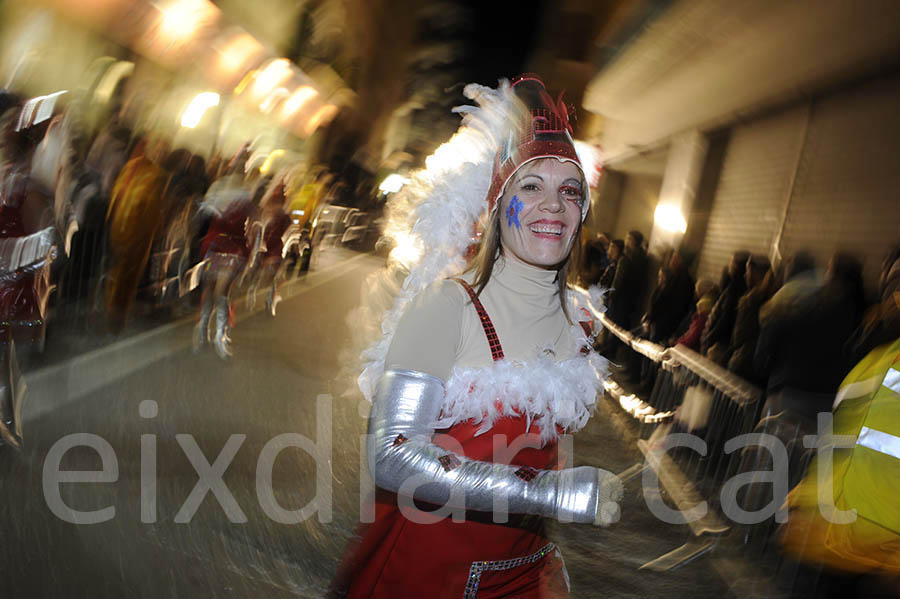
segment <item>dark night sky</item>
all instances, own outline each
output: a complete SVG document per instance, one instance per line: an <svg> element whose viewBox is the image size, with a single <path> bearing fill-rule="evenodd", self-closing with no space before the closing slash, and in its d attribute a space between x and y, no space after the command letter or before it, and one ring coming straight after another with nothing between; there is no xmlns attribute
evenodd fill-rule
<svg viewBox="0 0 900 599"><path fill-rule="evenodd" d="M539 24L543 17L545 0L526 0L515 2L488 0L459 0L471 11L469 22L472 28L466 38L469 43L468 55L463 59L467 73L472 75L469 81L495 86L500 77L510 78L524 71L539 34Z"/></svg>

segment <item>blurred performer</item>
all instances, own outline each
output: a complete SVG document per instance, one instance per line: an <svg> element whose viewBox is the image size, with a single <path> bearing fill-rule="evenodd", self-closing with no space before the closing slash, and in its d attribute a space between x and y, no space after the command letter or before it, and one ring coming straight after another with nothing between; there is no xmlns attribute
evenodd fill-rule
<svg viewBox="0 0 900 599"><path fill-rule="evenodd" d="M0 343L6 343L12 337L19 345L19 351L41 348L44 339L46 306L51 288L48 269L50 247L56 240L48 218L50 203L45 195L34 190L29 175L30 165L38 132L19 122L20 106L13 96L4 93L0 95L0 203Z"/></svg>
<svg viewBox="0 0 900 599"><path fill-rule="evenodd" d="M201 252L205 261L202 274L202 295L200 317L195 329L194 342L195 351L207 343L210 318L215 308L215 330L213 342L216 353L223 360L231 356L229 332L231 323L230 295L236 278L244 267L250 252L247 230L254 213L251 190L244 180L243 173L247 158L246 154L242 149L226 169L226 174L210 186L200 211L211 214L212 220L201 246Z"/></svg>
<svg viewBox="0 0 900 599"><path fill-rule="evenodd" d="M276 313L277 304L282 299L278 293L278 286L283 275L283 264L284 236L291 224L291 218L284 212L285 202L285 183L283 178L272 185L272 191L264 197L261 205L262 247L256 258L259 262L258 268L254 274L253 281L248 292L248 298L253 302L260 281L272 282L266 300L266 309L274 317Z"/></svg>
<svg viewBox="0 0 900 599"><path fill-rule="evenodd" d="M617 520L621 483L612 473L588 466L559 471L557 435L582 428L588 421L607 363L591 349L595 314L587 297L566 287L572 251L588 208L588 187L571 139L566 106L552 99L535 76L524 76L495 90L471 84L465 93L483 106L471 110L464 129L454 137L461 154L477 158L435 181L425 172L411 187L424 194L414 216L416 233L427 252L411 271L400 296L382 324L387 335L364 355L371 361L360 378L360 386L373 403L366 451L376 486L374 524L365 529L354 558L348 597L558 597L568 595L567 576L558 548L545 537L543 517L603 526ZM474 220L488 217L480 248L470 269L456 278L444 278L462 270ZM416 510L418 505L444 506L439 516Z"/></svg>
<svg viewBox="0 0 900 599"><path fill-rule="evenodd" d="M143 139L137 145L130 159L122 169L113 187L106 218L109 238L109 265L107 274L106 293L108 316L111 330L116 333L124 328L128 314L136 296L138 286L147 266L153 241L163 222L164 208L164 192L169 175L156 163L166 154L162 142L151 146Z"/></svg>
<svg viewBox="0 0 900 599"><path fill-rule="evenodd" d="M0 92L0 444L7 443L19 448L21 441L21 422L17 417L18 411L16 374L19 356L27 356L43 347L47 301L52 287L50 283L50 265L54 256L52 246L57 240L48 218L50 204L46 196L34 190L29 177L30 162L40 131L21 121L21 107L14 96Z"/></svg>

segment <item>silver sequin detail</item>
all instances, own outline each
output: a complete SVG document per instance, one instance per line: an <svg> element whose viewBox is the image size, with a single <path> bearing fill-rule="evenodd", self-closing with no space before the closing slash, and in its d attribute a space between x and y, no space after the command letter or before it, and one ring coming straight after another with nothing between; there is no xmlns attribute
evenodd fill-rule
<svg viewBox="0 0 900 599"><path fill-rule="evenodd" d="M486 571L502 571L511 569L520 566L534 563L540 560L550 553L556 550L556 545L553 543L549 543L537 552L531 555L507 560L487 561L479 561L473 562L470 568L463 599L473 599L476 597L482 573Z"/></svg>

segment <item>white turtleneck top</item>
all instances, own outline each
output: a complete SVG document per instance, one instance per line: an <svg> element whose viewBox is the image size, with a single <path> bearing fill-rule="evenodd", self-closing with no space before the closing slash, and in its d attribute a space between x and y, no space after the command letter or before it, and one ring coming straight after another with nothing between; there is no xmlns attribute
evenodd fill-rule
<svg viewBox="0 0 900 599"><path fill-rule="evenodd" d="M404 369L425 372L447 381L453 367L485 367L492 363L490 348L476 311L463 287L454 280L442 280L430 286L413 300L399 323L385 361L385 369ZM499 256L490 279L479 297L495 327L507 360L526 362L540 355L553 357L555 361L571 358L576 354L569 337L570 326L561 308L555 271L533 267L515 259ZM474 276L472 272L460 277L471 284Z"/></svg>
<svg viewBox="0 0 900 599"><path fill-rule="evenodd" d="M481 424L478 434L488 431L499 417L516 414L526 416L545 442L556 438L559 430L574 432L586 425L607 372L606 361L590 348L591 342L580 325L568 323L559 300L555 271L535 268L511 258L500 257L480 298L495 328L504 352L504 359L493 362L488 342L476 310L464 288L457 281L445 280L432 284L411 301L397 325L384 362L384 370L411 370L431 374L446 383L440 419L434 423L436 429L448 428L456 423L471 421ZM603 307L600 295L592 298L582 291L568 290L566 300L572 321L593 321L596 309ZM471 284L473 275L469 273L461 277Z"/></svg>

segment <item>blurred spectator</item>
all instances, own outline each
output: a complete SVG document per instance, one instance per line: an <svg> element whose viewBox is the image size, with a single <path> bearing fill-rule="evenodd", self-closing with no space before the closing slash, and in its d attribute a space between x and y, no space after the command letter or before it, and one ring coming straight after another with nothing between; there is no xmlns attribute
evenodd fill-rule
<svg viewBox="0 0 900 599"><path fill-rule="evenodd" d="M759 334L759 308L774 294L775 278L768 259L762 256L751 256L746 265L745 280L748 290L739 300L734 328L731 341L728 369L744 379L758 384L763 377L756 370L754 360L756 345Z"/></svg>
<svg viewBox="0 0 900 599"><path fill-rule="evenodd" d="M118 119L112 118L103 128L97 136L88 153L86 160L86 167L100 178L102 197L107 198L112 194L112 188L119 173L127 160L131 131L119 123Z"/></svg>
<svg viewBox="0 0 900 599"><path fill-rule="evenodd" d="M136 295L137 288L147 266L153 241L163 222L164 210L164 192L168 175L158 164L166 154L165 144L161 142L151 145L143 141L135 149L129 162L124 166L115 183L107 212L108 237L110 258L107 272L106 293L108 316L111 332L118 332L123 328Z"/></svg>
<svg viewBox="0 0 900 599"><path fill-rule="evenodd" d="M760 308L760 320L761 324L768 318L770 313L789 310L798 305L809 302L821 286L822 282L816 272L815 262L811 255L804 251L800 251L788 260L785 270L783 283L770 300Z"/></svg>
<svg viewBox="0 0 900 599"><path fill-rule="evenodd" d="M695 286L695 296L696 301L695 308L688 318L684 333L668 345L683 345L699 353L702 333L705 327L708 316L717 298L718 290L715 284L709 279L699 279Z"/></svg>
<svg viewBox="0 0 900 599"><path fill-rule="evenodd" d="M626 235L624 252L618 263L610 294L610 318L617 324L627 330L633 326L636 315L640 313L640 300L644 293L648 267L648 258L643 246L643 235L637 231L631 231Z"/></svg>
<svg viewBox="0 0 900 599"><path fill-rule="evenodd" d="M750 256L747 251L737 251L733 255L728 268L728 279L709 316L701 340L701 352L715 362L723 366L727 361L727 353L737 313L738 302L746 291L746 282L744 278L747 262Z"/></svg>
<svg viewBox="0 0 900 599"><path fill-rule="evenodd" d="M173 286L169 286L170 281L180 280L190 258L191 240L190 225L208 185L205 172L205 164L202 158L192 155L187 149L177 149L167 156L163 164L164 168L170 175L166 186L162 208L165 212L160 232L157 236L153 256L151 280L154 293L161 301Z"/></svg>
<svg viewBox="0 0 900 599"><path fill-rule="evenodd" d="M663 275L652 295L649 308L645 317L646 331L650 340L654 342L663 343L671 337L682 320L689 313L694 297L694 282L688 271L684 251L676 251L671 254L667 268L660 270Z"/></svg>
<svg viewBox="0 0 900 599"><path fill-rule="evenodd" d="M584 255L584 265L582 271L582 282L584 287L588 287L597 283L606 270L610 261L608 257L608 249L610 245L610 237L605 233L601 233L597 238L591 241L586 244Z"/></svg>
<svg viewBox="0 0 900 599"><path fill-rule="evenodd" d="M824 286L808 285L808 270L795 271L797 267L805 268L805 258L794 262L795 275L760 311L760 334L756 350L757 367L761 372L768 368L767 402L764 410L767 415L783 413L805 430L814 430L817 412L830 410L835 391L851 366L850 356L844 349L858 322L862 296L861 265L855 258L838 253L831 261Z"/></svg>
<svg viewBox="0 0 900 599"><path fill-rule="evenodd" d="M879 302L868 310L862 323L853 334L849 345L849 349L854 361L858 361L878 346L891 342L900 337L900 244L897 244L886 256L882 264L882 270L879 280Z"/></svg>
<svg viewBox="0 0 900 599"><path fill-rule="evenodd" d="M621 238L610 241L607 251L607 265L600 277L598 284L602 289L609 289L613 284L618 264L620 259L624 252L624 242Z"/></svg>

